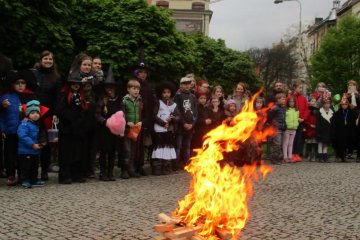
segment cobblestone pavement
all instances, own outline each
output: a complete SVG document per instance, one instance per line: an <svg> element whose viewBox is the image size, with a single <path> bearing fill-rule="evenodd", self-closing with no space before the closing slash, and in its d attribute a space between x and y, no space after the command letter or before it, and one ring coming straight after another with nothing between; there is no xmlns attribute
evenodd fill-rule
<svg viewBox="0 0 360 240"><path fill-rule="evenodd" d="M155 235L152 230L152 226L157 222L157 214L161 212L170 213L176 208L178 201L188 192L189 176L183 173L157 177L150 176L137 179L123 180L119 179L115 182L100 182L94 179L88 182L69 185L59 185L55 183L55 175L51 175L51 181L44 187L25 190L20 187L8 188L4 183L4 179L0 179L0 239L102 239L119 239L123 240L142 239L151 239ZM267 180L256 184L253 198L250 203L251 217L239 239L360 239L360 164L354 163L299 163L287 165L274 166L274 172L268 176Z"/></svg>

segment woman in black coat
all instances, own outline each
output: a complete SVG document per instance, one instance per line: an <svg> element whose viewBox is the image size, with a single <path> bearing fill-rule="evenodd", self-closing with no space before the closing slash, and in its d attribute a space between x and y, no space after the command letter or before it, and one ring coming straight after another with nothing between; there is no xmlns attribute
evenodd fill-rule
<svg viewBox="0 0 360 240"><path fill-rule="evenodd" d="M46 50L41 53L39 61L35 64L33 69L31 69L35 75L37 84L36 93L41 104L49 109L49 110L40 123L40 127L45 131L51 128L53 123L57 122L57 118L55 114L55 111L62 85L60 77L54 60L54 56L52 52ZM48 180L48 170L51 160L51 146L48 144L43 147L40 157L41 167L41 180Z"/></svg>
<svg viewBox="0 0 360 240"><path fill-rule="evenodd" d="M342 100L339 105L340 107L338 111L334 115L331 122L331 131L333 143L333 146L335 150L337 159L342 160L340 161L345 162L346 158L346 152L348 145L356 139L356 115L349 107L349 102L346 100Z"/></svg>

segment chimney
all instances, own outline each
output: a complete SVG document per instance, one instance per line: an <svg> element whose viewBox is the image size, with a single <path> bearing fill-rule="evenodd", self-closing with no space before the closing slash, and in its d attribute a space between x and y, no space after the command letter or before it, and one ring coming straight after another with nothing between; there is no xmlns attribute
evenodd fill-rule
<svg viewBox="0 0 360 240"><path fill-rule="evenodd" d="M319 17L316 17L315 20L315 24L317 24L323 21L323 18Z"/></svg>

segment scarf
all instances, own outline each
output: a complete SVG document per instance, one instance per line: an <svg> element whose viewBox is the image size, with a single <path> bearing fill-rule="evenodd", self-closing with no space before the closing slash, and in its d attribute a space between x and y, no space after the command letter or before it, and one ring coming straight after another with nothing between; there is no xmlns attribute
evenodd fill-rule
<svg viewBox="0 0 360 240"><path fill-rule="evenodd" d="M324 108L321 108L320 111L321 116L327 121L330 123L330 121L333 115L333 111L331 109L327 109L329 110L327 111L326 112Z"/></svg>

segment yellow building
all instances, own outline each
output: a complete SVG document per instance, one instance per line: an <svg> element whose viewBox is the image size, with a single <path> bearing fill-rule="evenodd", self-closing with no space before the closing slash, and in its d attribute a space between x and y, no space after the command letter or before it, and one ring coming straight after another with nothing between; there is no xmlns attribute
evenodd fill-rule
<svg viewBox="0 0 360 240"><path fill-rule="evenodd" d="M209 26L212 15L213 12L209 9L210 0L149 0L148 2L152 5L156 5L156 6L171 10L173 12L172 16L176 23L176 29L181 32L190 33L201 32L208 37L209 31Z"/></svg>
<svg viewBox="0 0 360 240"><path fill-rule="evenodd" d="M342 20L340 19L350 14L352 14L356 16L360 17L360 0L349 0L345 2L338 11L337 16L338 20Z"/></svg>

